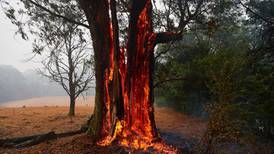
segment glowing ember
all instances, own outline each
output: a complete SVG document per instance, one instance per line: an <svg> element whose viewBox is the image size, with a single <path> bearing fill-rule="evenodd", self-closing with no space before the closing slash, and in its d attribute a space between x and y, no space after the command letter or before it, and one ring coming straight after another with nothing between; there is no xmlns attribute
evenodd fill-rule
<svg viewBox="0 0 274 154"><path fill-rule="evenodd" d="M128 134L133 134L129 131L126 131L124 126L125 122L123 121L118 121L120 120L116 121L116 126L113 135L109 135L99 142L97 144L102 146L106 146L112 143L115 139L119 139L118 142L121 146L123 146L134 149L141 149L146 150L149 148L151 148L155 150L160 151L163 153L176 153L178 152L176 148L171 147L167 145L163 142L162 141L154 142L149 142L142 138L138 138L138 136L133 136Z"/></svg>

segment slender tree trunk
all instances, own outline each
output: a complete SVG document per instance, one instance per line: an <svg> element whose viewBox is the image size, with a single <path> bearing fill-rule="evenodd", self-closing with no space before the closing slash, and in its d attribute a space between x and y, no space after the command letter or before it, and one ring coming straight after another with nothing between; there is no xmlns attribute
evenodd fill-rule
<svg viewBox="0 0 274 154"><path fill-rule="evenodd" d="M68 115L71 116L75 116L75 100L74 96L70 96L70 100L69 113Z"/></svg>
<svg viewBox="0 0 274 154"><path fill-rule="evenodd" d="M69 114L67 115L71 116L75 116L75 98L76 100L75 95L76 97L75 91L76 89L73 77L73 74L75 70L72 59L72 50L70 49L66 49L69 50L68 55L68 61L69 69L68 73L69 83L69 89L70 103Z"/></svg>

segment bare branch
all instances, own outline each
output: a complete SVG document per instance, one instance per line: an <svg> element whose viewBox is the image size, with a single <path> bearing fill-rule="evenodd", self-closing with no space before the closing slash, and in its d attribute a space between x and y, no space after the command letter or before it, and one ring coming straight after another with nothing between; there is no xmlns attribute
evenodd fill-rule
<svg viewBox="0 0 274 154"><path fill-rule="evenodd" d="M86 28L90 28L90 26L80 22L74 20L67 17L54 12L54 11L51 10L43 6L38 3L37 3L32 0L26 0L28 1L32 4L41 9L44 11L48 12L50 14L59 18L61 18L68 22L70 22L70 23L82 26Z"/></svg>
<svg viewBox="0 0 274 154"><path fill-rule="evenodd" d="M266 18L260 14L256 12L243 3L241 0L239 0L239 2L246 10L250 12L256 16L260 19L266 22L266 23L273 24L274 24L274 21L270 21L272 20Z"/></svg>

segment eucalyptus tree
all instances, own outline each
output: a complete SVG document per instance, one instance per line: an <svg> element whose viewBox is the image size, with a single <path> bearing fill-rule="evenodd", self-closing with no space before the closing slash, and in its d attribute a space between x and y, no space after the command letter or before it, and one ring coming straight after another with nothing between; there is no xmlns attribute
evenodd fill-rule
<svg viewBox="0 0 274 154"><path fill-rule="evenodd" d="M183 4L180 3L180 8L185 5L185 10L181 10L182 14L186 12L190 18L179 18L179 23L184 23L178 25L173 29L161 29L155 31L153 25L153 15L152 11L153 5L151 0L133 0L127 1L123 0L116 2L116 0L96 0L90 1L86 0L70 1L69 0L55 1L21 0L25 6L26 14L30 16L30 21L37 20L37 15L32 12L36 9L39 16L39 20L46 16L55 20L59 20L72 23L87 28L90 32L94 54L95 67L96 87L95 106L93 115L90 124L89 132L94 136L95 141L102 145L107 145L117 139L121 145L137 148L147 148L151 146L155 148L165 148L165 146L158 146L159 136L155 125L153 104L154 100L153 87L154 63L155 59L154 48L157 44L162 43L179 40L182 38L185 23L191 21L193 17L199 13L203 0L199 0L191 5L187 1ZM119 23L123 22L117 16L117 9L119 12L119 4L123 4L127 8L125 13L129 16L126 19L128 24L123 30L127 31L126 39L120 41L121 32ZM13 16L15 10L10 9L7 11L12 22L18 26L22 34L24 25ZM67 7L71 8L69 12L64 11Z"/></svg>

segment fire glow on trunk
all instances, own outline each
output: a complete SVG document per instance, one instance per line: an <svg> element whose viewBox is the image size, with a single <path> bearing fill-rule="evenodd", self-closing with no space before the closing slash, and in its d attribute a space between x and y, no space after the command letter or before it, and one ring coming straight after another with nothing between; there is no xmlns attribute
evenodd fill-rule
<svg viewBox="0 0 274 154"><path fill-rule="evenodd" d="M105 96L104 105L106 111L102 118L103 124L101 132L103 139L98 142L99 145L108 145L116 139L120 145L131 148L138 149L145 149L151 148L167 153L176 151L175 149L168 146L161 141L155 125L154 117L152 76L153 70L154 57L153 52L157 35L153 32L151 16L152 5L150 0L140 0L144 5L140 12L130 12L136 15L134 23L130 23L129 28L133 29L133 33L129 32L129 41L126 51L124 48L120 48L119 57L114 58L115 54L114 47L114 39L112 22L109 25L110 46L109 57L109 67L105 69L105 82L104 80ZM117 77L113 76L116 68L119 73L119 82L122 96L123 110L124 111L122 120L120 119L112 117L112 104L116 103L112 100L113 96L111 89L115 86L113 80L117 80ZM125 51L127 54L127 61L126 63Z"/></svg>

